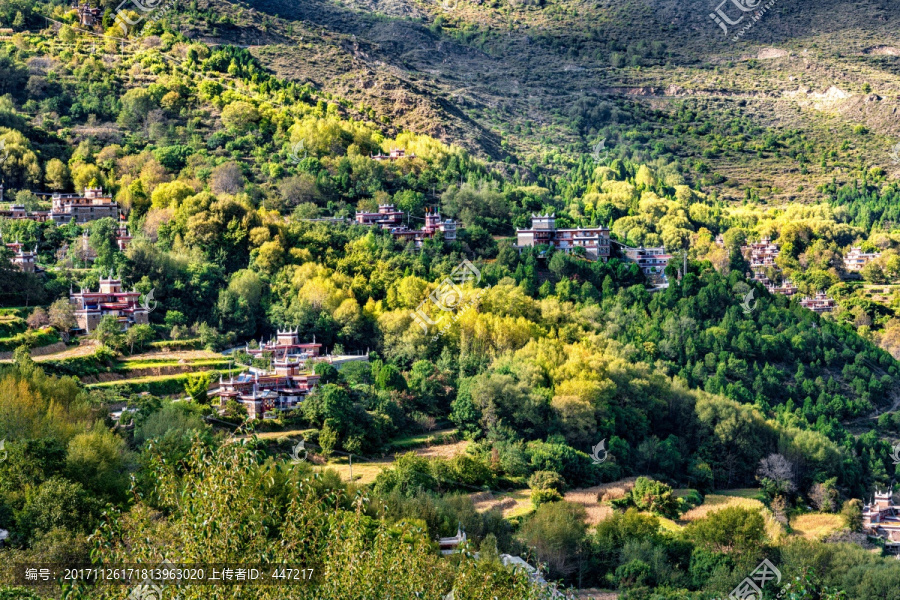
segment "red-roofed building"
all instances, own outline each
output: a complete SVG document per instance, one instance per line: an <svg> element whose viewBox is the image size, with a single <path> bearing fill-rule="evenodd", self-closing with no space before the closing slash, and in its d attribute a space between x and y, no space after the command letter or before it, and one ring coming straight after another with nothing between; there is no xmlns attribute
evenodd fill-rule
<svg viewBox="0 0 900 600"><path fill-rule="evenodd" d="M414 242L416 248L421 248L425 239L430 239L435 237L439 231L442 235L444 241L453 241L457 239L457 225L456 221L448 219L442 220L440 212L435 210L426 209L425 224L423 228L418 230L414 230L403 227L392 228L391 233L396 239L402 242Z"/></svg>
<svg viewBox="0 0 900 600"><path fill-rule="evenodd" d="M403 212L396 210L395 206L391 204L379 205L378 212L373 213L357 211L355 219L357 224L366 225L377 225L384 229L402 226L402 222Z"/></svg>
<svg viewBox="0 0 900 600"><path fill-rule="evenodd" d="M13 256L10 260L14 265L24 272L33 273L37 270L36 261L37 249L35 248L34 252L29 252L24 249L24 244L17 242L6 244L6 247L14 252Z"/></svg>
<svg viewBox="0 0 900 600"><path fill-rule="evenodd" d="M102 188L87 188L81 196L74 194L53 194L52 199L52 208L48 217L55 222L66 223L74 219L76 223L80 224L107 217L119 219L119 206L111 197L103 194Z"/></svg>
<svg viewBox="0 0 900 600"><path fill-rule="evenodd" d="M110 315L115 316L125 330L134 325L149 323L149 310L139 303L141 294L135 291L128 292L122 290L122 281L111 276L107 279L101 277L99 290L95 292L82 289L79 293L70 293L70 302L75 306L75 316L79 329L86 333L94 331L103 317Z"/></svg>
<svg viewBox="0 0 900 600"><path fill-rule="evenodd" d="M219 395L219 408L223 410L229 400L235 400L244 406L250 419L258 419L265 418L266 413L289 411L296 409L317 384L320 376L312 374L295 374L291 375L277 374L241 373L236 380L233 376L226 380L220 377L219 390L213 395Z"/></svg>
<svg viewBox="0 0 900 600"><path fill-rule="evenodd" d="M825 292L819 291L813 298L805 297L800 301L800 305L803 307L818 313L832 312L836 306L834 298L829 297Z"/></svg>
<svg viewBox="0 0 900 600"><path fill-rule="evenodd" d="M128 246L133 238L129 233L124 220L124 215L121 217L116 239L118 247L120 251L124 251Z"/></svg>
<svg viewBox="0 0 900 600"><path fill-rule="evenodd" d="M900 505L896 505L893 501L893 488L881 493L876 492L871 503L865 505L862 513L863 531L869 535L883 539L885 550L891 553L900 553Z"/></svg>

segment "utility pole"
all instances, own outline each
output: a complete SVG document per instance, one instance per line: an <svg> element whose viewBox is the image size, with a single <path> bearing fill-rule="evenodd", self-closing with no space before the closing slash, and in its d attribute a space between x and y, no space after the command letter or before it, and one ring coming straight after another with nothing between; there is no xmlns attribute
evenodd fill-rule
<svg viewBox="0 0 900 600"><path fill-rule="evenodd" d="M352 454L350 454L349 457L349 467L350 473L349 480L352 484L353 480L352 467Z"/></svg>

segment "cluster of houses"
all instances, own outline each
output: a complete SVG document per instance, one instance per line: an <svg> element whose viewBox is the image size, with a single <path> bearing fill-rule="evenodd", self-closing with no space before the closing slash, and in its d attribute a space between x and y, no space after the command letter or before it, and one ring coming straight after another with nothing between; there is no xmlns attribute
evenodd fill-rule
<svg viewBox="0 0 900 600"><path fill-rule="evenodd" d="M457 239L457 222L450 219L443 219L439 211L430 209L426 209L424 228L416 230L410 229L402 223L405 212L397 210L395 206L391 204L380 205L377 212L369 212L357 211L355 219L356 224L371 226L376 226L389 231L394 238L404 242L413 242L417 248L421 248L425 239L432 239L440 232L444 241L453 241Z"/></svg>
<svg viewBox="0 0 900 600"><path fill-rule="evenodd" d="M867 534L884 540L884 547L887 552L894 554L900 554L900 505L893 503L893 486L888 491L875 493L871 502L864 506L862 515L863 531Z"/></svg>
<svg viewBox="0 0 900 600"><path fill-rule="evenodd" d="M768 277L770 273L780 273L781 269L777 264L776 260L780 254L780 246L767 237L763 237L759 242L753 242L741 247L742 253L750 265L754 281L762 283L771 294L778 294L790 297L798 293L798 287L787 278L783 278L781 282L774 281ZM815 296L802 298L800 302L801 306L818 313L832 312L836 305L834 299L820 291ZM724 245L721 235L715 241L720 245Z"/></svg>
<svg viewBox="0 0 900 600"><path fill-rule="evenodd" d="M29 220L39 222L52 221L58 223L74 222L79 225L107 217L119 219L116 240L119 249L124 251L133 238L128 232L124 215L120 213L118 203L109 195L104 194L102 188L86 188L83 194L53 194L51 198L51 211L27 211L25 205L13 204L4 209L0 209L0 218L15 220ZM11 262L23 271L31 273L39 272L40 268L36 265L37 247L31 253L25 249L23 244L16 241L5 246L14 252ZM0 203L3 203L3 187L0 183ZM87 248L87 235L85 231L83 243Z"/></svg>
<svg viewBox="0 0 900 600"><path fill-rule="evenodd" d="M322 343L301 343L298 329L279 329L274 339L259 344L256 348L245 347L245 353L254 359L267 358L271 362L267 368L249 366L248 370L236 377L220 378L219 387L211 394L219 399L219 409L224 410L229 400L233 400L244 406L250 419L264 419L277 417L278 413L295 410L318 383L320 377L310 373L308 367L311 361L326 360L336 366L349 362L368 360L368 355L345 356L341 357L322 356Z"/></svg>

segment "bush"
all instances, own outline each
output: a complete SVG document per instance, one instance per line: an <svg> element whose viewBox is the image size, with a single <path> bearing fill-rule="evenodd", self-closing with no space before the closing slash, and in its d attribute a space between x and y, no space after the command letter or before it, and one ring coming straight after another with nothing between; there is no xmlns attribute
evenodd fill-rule
<svg viewBox="0 0 900 600"><path fill-rule="evenodd" d="M542 489L533 489L531 493L531 500L536 509L537 508L544 504L551 502L556 502L562 500L562 496L556 489L544 488Z"/></svg>
<svg viewBox="0 0 900 600"><path fill-rule="evenodd" d="M529 487L533 490L553 490L560 492L565 490L565 480L558 473L551 471L537 471L531 475L528 481Z"/></svg>

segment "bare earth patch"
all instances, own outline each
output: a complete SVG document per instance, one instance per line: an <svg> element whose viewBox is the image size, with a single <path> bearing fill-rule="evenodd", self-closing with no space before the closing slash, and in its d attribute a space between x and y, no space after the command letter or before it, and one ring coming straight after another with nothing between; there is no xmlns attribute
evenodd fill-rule
<svg viewBox="0 0 900 600"><path fill-rule="evenodd" d="M759 51L757 58L761 60L779 58L787 56L789 54L786 50L775 48L764 48Z"/></svg>
<svg viewBox="0 0 900 600"><path fill-rule="evenodd" d="M885 56L900 56L900 49L895 47L887 46L880 46L873 48L869 49L864 52L865 54Z"/></svg>

